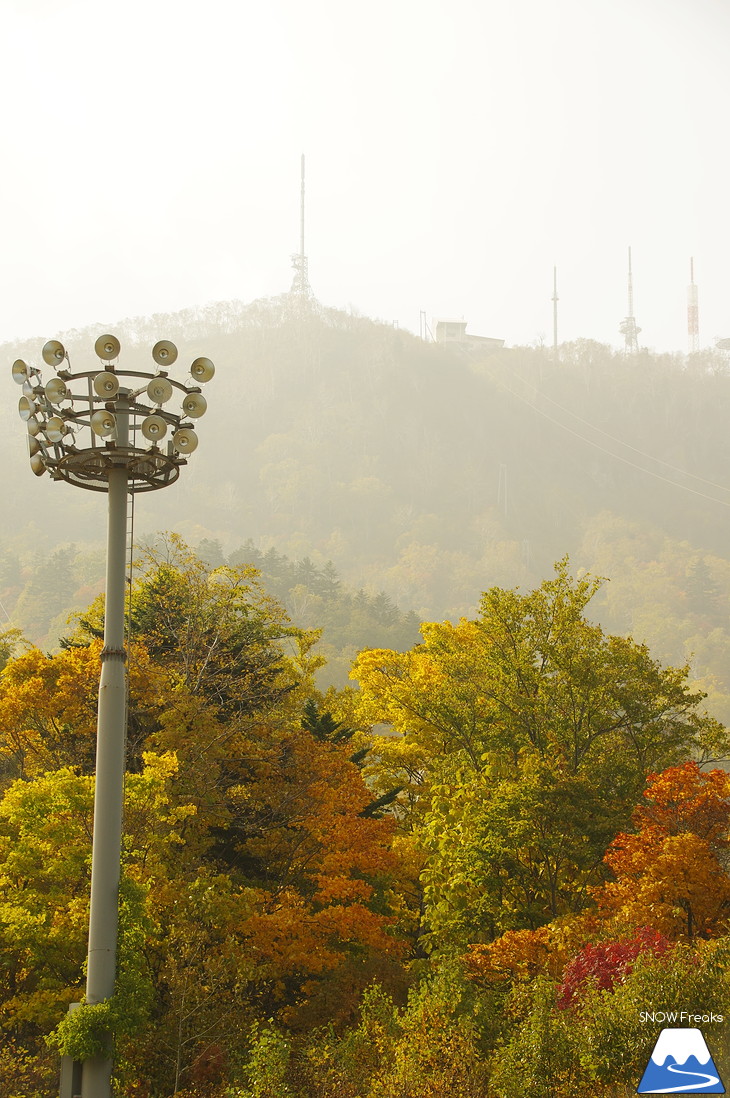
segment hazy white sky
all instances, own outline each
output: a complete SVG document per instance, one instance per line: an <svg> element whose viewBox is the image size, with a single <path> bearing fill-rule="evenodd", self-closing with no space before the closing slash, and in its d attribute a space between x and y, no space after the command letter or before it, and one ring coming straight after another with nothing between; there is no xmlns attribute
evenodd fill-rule
<svg viewBox="0 0 730 1098"><path fill-rule="evenodd" d="M730 3L726 0L264 0L124 0L2 0L0 10L3 170L1 179L0 340L36 335L232 298L251 299L283 293L291 284L290 254L299 248L299 154L307 156L307 250L312 290L324 304L355 309L417 331L420 316L465 316L471 331L520 343L552 338L552 268L558 264L561 340L583 336L621 345L618 325L626 313L627 246L632 245L636 312L642 346L685 351L689 256L695 256L702 344L730 334L727 110L730 103Z"/></svg>

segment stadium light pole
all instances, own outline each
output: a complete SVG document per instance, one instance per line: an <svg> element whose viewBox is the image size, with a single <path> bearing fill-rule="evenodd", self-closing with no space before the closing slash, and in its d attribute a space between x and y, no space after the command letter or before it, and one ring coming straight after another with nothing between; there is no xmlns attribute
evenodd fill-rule
<svg viewBox="0 0 730 1098"><path fill-rule="evenodd" d="M108 512L104 632L97 716L97 743L86 996L88 1005L112 999L116 983L119 893L121 871L127 687L124 608L125 594L128 494L162 488L176 481L187 454L197 449L197 436L188 420L200 418L208 407L197 383L209 381L215 373L213 364L208 358L195 358L190 368L190 385L169 379L165 368L176 362L177 347L164 339L151 348L156 372L132 370L118 366L120 343L114 335L101 335L94 346L102 368L72 373L68 353L59 341L47 341L42 350L43 361L58 373L43 387L39 370L17 359L12 368L13 379L24 388L18 411L27 426L31 469L38 477L48 472L54 480L64 480L79 487L108 494ZM110 1098L113 1061L112 1034L107 1033L104 1053L79 1063L62 1063L60 1098L77 1098L80 1089L81 1098ZM177 389L183 393L181 414L162 408ZM174 432L164 451L159 447L170 426Z"/></svg>

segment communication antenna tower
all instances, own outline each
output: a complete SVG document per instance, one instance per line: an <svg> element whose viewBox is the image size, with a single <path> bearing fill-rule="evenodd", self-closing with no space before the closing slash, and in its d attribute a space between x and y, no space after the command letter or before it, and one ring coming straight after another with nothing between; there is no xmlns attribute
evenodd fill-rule
<svg viewBox="0 0 730 1098"><path fill-rule="evenodd" d="M301 160L301 187L300 210L300 249L298 254L291 255L292 265L295 272L290 293L302 299L311 297L311 289L308 278L308 262L304 249L305 199L305 157L302 153Z"/></svg>
<svg viewBox="0 0 730 1098"><path fill-rule="evenodd" d="M433 342L433 335L427 321L427 316L426 311L422 310L420 312L420 319L419 334L421 339L425 342Z"/></svg>
<svg viewBox="0 0 730 1098"><path fill-rule="evenodd" d="M698 288L694 281L694 273L693 258L690 258L690 282L687 292L688 304L687 308L688 324L688 350L690 354L699 352L699 322L698 299Z"/></svg>
<svg viewBox="0 0 730 1098"><path fill-rule="evenodd" d="M620 324L619 331L625 336L625 350L627 354L634 354L638 352L638 335L642 330L637 326L634 314L633 291L631 253L631 249L629 246L628 253L628 315Z"/></svg>
<svg viewBox="0 0 730 1098"><path fill-rule="evenodd" d="M553 351L556 362L558 358L558 308L557 281L557 269L554 265L554 269L553 306Z"/></svg>

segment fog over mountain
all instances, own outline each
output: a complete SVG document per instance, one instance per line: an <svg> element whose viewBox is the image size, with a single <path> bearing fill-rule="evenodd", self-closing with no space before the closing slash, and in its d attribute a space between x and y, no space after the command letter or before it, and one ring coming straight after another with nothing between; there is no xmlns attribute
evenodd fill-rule
<svg viewBox="0 0 730 1098"><path fill-rule="evenodd" d="M607 627L647 640L656 656L679 663L690 659L698 676L713 675L724 699L730 599L730 446L725 425L730 373L724 354L626 356L586 339L562 345L557 359L547 347L485 349L474 343L430 343L382 323L289 296L246 304L233 302L61 334L76 369L94 367L93 340L105 329L120 336L124 362L146 368L154 341L169 337L180 347L179 369L202 353L214 359L218 373L206 389L209 411L199 423L200 446L175 486L135 498L135 538L174 528L194 546L204 539L226 556L250 541L259 556L271 548L294 563L307 557L317 569L331 562L341 583L374 596L381 590L401 609L423 620L470 614L487 586L530 586L551 573L553 561L569 553L572 564L610 579L592 609ZM16 356L39 364L43 338L1 348L7 367L0 452L7 470L2 545L5 564L0 593L7 617L51 643L50 623L100 588L106 511L99 496L31 476L24 453L24 427L14 409L19 392L8 376ZM30 592L29 583L45 565L58 573L46 598ZM63 561L48 565L55 550L65 545Z"/></svg>

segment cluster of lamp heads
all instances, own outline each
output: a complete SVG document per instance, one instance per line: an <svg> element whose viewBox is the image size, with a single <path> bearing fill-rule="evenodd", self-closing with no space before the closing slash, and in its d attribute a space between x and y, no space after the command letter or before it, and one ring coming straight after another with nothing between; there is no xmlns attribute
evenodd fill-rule
<svg viewBox="0 0 730 1098"><path fill-rule="evenodd" d="M121 350L118 338L107 334L96 339L94 350L103 367L100 371L71 372L69 356L63 344L53 339L42 347L42 358L46 364L56 369L57 375L43 385L40 370L19 359L12 366L12 378L24 389L18 405L19 414L27 426L31 470L38 476L53 470L62 457L83 451L77 444L77 431L90 427L92 450L100 446L115 449L118 443L119 412L124 411L126 423L140 432L149 445L147 453L160 453L159 444L165 439L169 428L173 429L167 448L168 458L179 461L198 447L198 438L193 426L183 420L196 420L206 413L207 403L198 386L214 377L215 369L211 359L198 357L190 365L191 385L168 379L166 368L176 361L178 354L175 344L167 340L158 341L152 349L152 357L157 367L156 373L121 368L115 364ZM163 407L173 396L176 388L183 393L181 413ZM87 378L87 393L71 392L71 382ZM134 390L119 383L126 378L150 380ZM140 446L124 446L125 451L140 452ZM143 393L152 407L139 403Z"/></svg>

